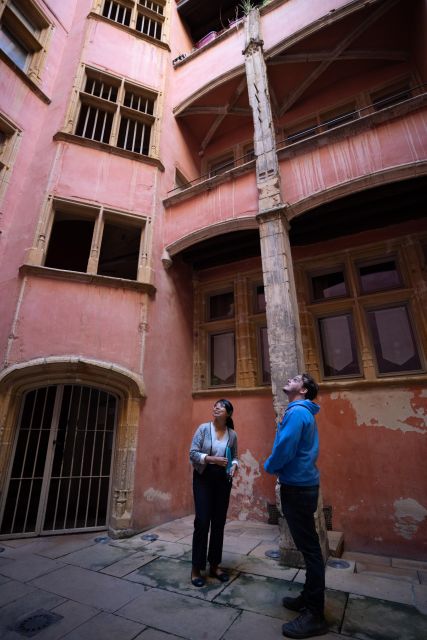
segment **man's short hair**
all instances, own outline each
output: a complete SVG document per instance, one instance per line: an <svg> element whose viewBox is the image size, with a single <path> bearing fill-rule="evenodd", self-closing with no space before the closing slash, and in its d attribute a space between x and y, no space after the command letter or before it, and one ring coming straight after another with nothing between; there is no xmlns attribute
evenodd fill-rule
<svg viewBox="0 0 427 640"><path fill-rule="evenodd" d="M318 389L319 389L318 385L313 378L313 377L306 373L301 374L302 378L303 386L307 391L306 396L305 394L306 399L313 400L315 399L318 393Z"/></svg>

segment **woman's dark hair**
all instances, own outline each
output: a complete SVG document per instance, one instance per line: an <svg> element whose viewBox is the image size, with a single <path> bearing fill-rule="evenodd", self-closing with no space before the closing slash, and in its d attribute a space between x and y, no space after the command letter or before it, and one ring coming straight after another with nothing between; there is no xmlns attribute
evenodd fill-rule
<svg viewBox="0 0 427 640"><path fill-rule="evenodd" d="M306 373L302 373L301 375L304 388L307 390L306 399L313 400L315 399L318 393L318 386L314 379L310 375Z"/></svg>
<svg viewBox="0 0 427 640"><path fill-rule="evenodd" d="M234 424L231 416L232 416L234 409L232 404L229 400L225 399L220 399L215 402L215 405L219 403L223 405L227 412L226 426L229 428L234 429Z"/></svg>

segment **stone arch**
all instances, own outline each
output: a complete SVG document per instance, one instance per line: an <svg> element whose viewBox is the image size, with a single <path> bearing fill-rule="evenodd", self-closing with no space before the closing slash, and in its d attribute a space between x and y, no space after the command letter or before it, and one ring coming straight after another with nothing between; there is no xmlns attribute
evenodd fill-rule
<svg viewBox="0 0 427 640"><path fill-rule="evenodd" d="M346 182L340 183L329 188L313 194L286 207L286 214L288 221L292 220L314 208L343 197L363 191L370 188L421 176L427 175L427 161L422 161L393 167L371 174L355 178Z"/></svg>
<svg viewBox="0 0 427 640"><path fill-rule="evenodd" d="M140 376L127 369L108 362L72 356L41 358L9 366L0 373L0 491L4 491L8 468L11 459L21 404L26 391L47 385L70 384L85 384L96 387L117 395L119 402L116 441L112 474L111 509L109 529L112 536L117 537L132 534L135 464L137 440L141 403L145 395L143 380Z"/></svg>
<svg viewBox="0 0 427 640"><path fill-rule="evenodd" d="M197 243L210 238L235 231L250 229L258 229L259 226L255 216L246 216L223 221L198 229L189 234L178 239L164 248L162 256L162 261L165 268L169 268L172 264L173 257L182 251Z"/></svg>

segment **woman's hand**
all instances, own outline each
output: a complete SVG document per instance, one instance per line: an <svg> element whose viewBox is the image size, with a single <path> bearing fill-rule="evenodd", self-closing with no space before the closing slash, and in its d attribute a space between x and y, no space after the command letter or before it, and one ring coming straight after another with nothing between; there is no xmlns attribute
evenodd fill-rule
<svg viewBox="0 0 427 640"><path fill-rule="evenodd" d="M214 456L206 456L205 461L206 463L215 464L221 467L227 468L228 461L226 457Z"/></svg>
<svg viewBox="0 0 427 640"><path fill-rule="evenodd" d="M232 464L232 465L229 472L230 477L233 478L235 474L238 467L238 465L236 464Z"/></svg>

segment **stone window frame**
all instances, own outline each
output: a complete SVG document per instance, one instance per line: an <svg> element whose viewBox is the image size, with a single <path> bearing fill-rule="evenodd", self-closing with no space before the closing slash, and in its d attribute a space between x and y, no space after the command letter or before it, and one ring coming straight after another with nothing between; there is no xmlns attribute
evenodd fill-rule
<svg viewBox="0 0 427 640"><path fill-rule="evenodd" d="M194 364L193 377L193 392L227 389L237 390L242 389L268 388L272 386L270 382L263 382L259 332L262 327L267 327L265 312L260 312L255 309L254 300L254 292L258 284L263 284L262 272L250 270L219 279L214 278L206 280L197 278L194 283L194 323L193 360ZM210 335L233 330L235 336L236 380L234 384L228 385L210 385ZM208 320L207 306L210 296L223 293L234 291L234 317L215 320Z"/></svg>
<svg viewBox="0 0 427 640"><path fill-rule="evenodd" d="M383 379L407 378L409 380L415 376L425 376L427 371L427 355L423 345L427 344L427 327L423 313L427 296L421 283L423 279L422 244L427 240L414 235L408 235L399 239L317 257L295 261L295 275L298 291L302 293L298 300L306 367L314 372L320 381L333 384L340 381L353 380L373 381ZM375 351L368 323L367 312L371 310L379 310L402 305L407 308L409 319L422 368L420 370L388 373L381 373L377 365ZM353 320L360 374L324 376L322 361L322 347L319 334L318 319L350 313ZM394 258L402 281L401 286L368 293L361 292L358 275L358 265L365 263L373 263ZM344 269L348 292L345 296L312 302L310 276L322 270L331 270L335 267Z"/></svg>
<svg viewBox="0 0 427 640"><path fill-rule="evenodd" d="M93 0L93 7L90 15L96 18L107 22L155 45L169 49L167 42L168 36L169 14L169 4L168 0ZM139 27L138 20L141 15L144 23L146 20L160 26L161 30L160 38L143 32ZM122 7L127 16L125 22L115 11L115 17L111 16L117 6ZM157 10L163 8L163 13ZM109 8L114 5L112 12ZM104 11L110 15L104 15ZM153 4L153 8L149 7Z"/></svg>
<svg viewBox="0 0 427 640"><path fill-rule="evenodd" d="M28 255L27 265L41 268L50 274L55 273L62 274L65 279L81 279L95 282L99 284L103 281L112 284L123 284L128 283L130 287L138 283L151 286L152 278L150 263L151 229L151 221L149 216L138 215L101 204L97 204L66 198L49 196L45 204L36 234L34 244ZM77 218L90 219L94 221L94 228L86 271L76 272L65 269L55 269L44 266L55 216L57 211L68 213ZM125 279L113 276L106 276L98 274L98 264L101 250L103 229L105 222L134 226L140 228L141 236L138 260L137 275L135 280Z"/></svg>
<svg viewBox="0 0 427 640"><path fill-rule="evenodd" d="M14 69L18 70L26 76L38 86L41 82L41 75L47 54L50 37L53 30L53 25L35 0L19 0L19 11L13 11L13 0L0 0L0 24L4 24L14 37L28 52L25 65L22 68L16 63L5 53L1 51L3 59L7 60ZM34 31L24 21L25 17L38 28Z"/></svg>
<svg viewBox="0 0 427 640"><path fill-rule="evenodd" d="M161 95L158 91L122 76L108 72L93 66L81 62L75 81L64 128L54 136L54 140L64 140L87 146L109 151L122 156L156 165L162 170L164 169L159 158ZM111 110L114 114L109 143L103 142L76 134L81 108L84 102L89 103L102 109ZM132 110L133 119L143 121L151 126L149 150L148 155L117 146L119 132L122 115L128 115ZM84 91L88 77L109 83L117 87L118 91L115 102L110 102L100 97L89 94ZM154 103L153 114L145 114L138 111L129 109L124 103L126 90L130 90L150 98Z"/></svg>
<svg viewBox="0 0 427 640"><path fill-rule="evenodd" d="M18 144L22 134L21 130L10 120L5 115L0 112L0 196L0 202L2 201L8 184L10 180L11 171L15 160L18 148Z"/></svg>

